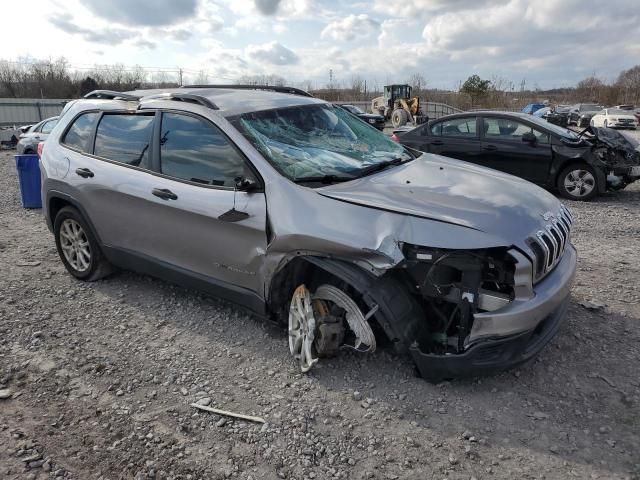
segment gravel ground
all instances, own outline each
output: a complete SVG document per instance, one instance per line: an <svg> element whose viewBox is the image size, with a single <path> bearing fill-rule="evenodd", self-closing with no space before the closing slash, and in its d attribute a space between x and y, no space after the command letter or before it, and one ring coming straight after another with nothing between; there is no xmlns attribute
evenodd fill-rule
<svg viewBox="0 0 640 480"><path fill-rule="evenodd" d="M432 385L416 377L411 362L383 349L371 355L344 354L322 362L308 375L301 375L289 355L284 331L249 316L230 305L145 276L122 272L97 283L83 284L65 273L40 211L24 210L20 205L12 154L0 152L0 462L0 477L11 479L36 478L111 479L121 478L356 479L640 479L640 263L640 184L585 204L568 202L575 217L574 241L579 251L579 270L567 319L559 334L536 360L516 370L485 378ZM264 426L197 411L188 405L198 400L203 404L266 418Z"/></svg>

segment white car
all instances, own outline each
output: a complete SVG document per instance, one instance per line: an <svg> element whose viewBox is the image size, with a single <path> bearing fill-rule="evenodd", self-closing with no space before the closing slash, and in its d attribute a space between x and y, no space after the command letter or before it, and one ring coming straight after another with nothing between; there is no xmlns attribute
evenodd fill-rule
<svg viewBox="0 0 640 480"><path fill-rule="evenodd" d="M593 116L589 124L594 127L609 127L630 128L635 129L638 125L638 121L632 111L611 108L602 110Z"/></svg>

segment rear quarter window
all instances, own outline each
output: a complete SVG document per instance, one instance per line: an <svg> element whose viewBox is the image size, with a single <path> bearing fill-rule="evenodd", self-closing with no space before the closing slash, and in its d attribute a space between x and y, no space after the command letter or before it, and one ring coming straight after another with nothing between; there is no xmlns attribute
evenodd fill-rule
<svg viewBox="0 0 640 480"><path fill-rule="evenodd" d="M99 112L90 112L81 115L76 118L68 129L63 138L61 143L68 147L86 153L91 153L92 147L91 143L93 130L94 130L95 124L99 117Z"/></svg>

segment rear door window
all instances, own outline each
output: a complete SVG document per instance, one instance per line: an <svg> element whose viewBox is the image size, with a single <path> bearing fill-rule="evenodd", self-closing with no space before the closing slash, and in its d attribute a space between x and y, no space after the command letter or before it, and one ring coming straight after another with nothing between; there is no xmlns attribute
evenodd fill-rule
<svg viewBox="0 0 640 480"><path fill-rule="evenodd" d="M235 187L235 179L240 176L252 176L249 172L244 159L221 131L212 124L204 120L193 116L173 113L163 113L162 118L160 138L160 156L161 172L166 175L180 179L205 185L224 187Z"/></svg>
<svg viewBox="0 0 640 480"><path fill-rule="evenodd" d="M97 112L90 112L80 115L76 119L66 133L62 141L63 144L73 149L88 153L90 153L92 149L91 141L95 124L100 114Z"/></svg>
<svg viewBox="0 0 640 480"><path fill-rule="evenodd" d="M432 125L431 130L432 135L439 136L462 137L469 138L473 138L477 137L476 124L476 117L464 117L462 118L457 118L443 121Z"/></svg>
<svg viewBox="0 0 640 480"><path fill-rule="evenodd" d="M107 159L133 166L144 168L149 168L149 148L152 137L154 114L105 114L99 123L96 135L94 154Z"/></svg>
<svg viewBox="0 0 640 480"><path fill-rule="evenodd" d="M509 118L483 118L484 132L484 136L486 140L502 140L518 142L522 142L522 136L526 133L533 133L536 137L538 143L549 143L549 135L528 125Z"/></svg>

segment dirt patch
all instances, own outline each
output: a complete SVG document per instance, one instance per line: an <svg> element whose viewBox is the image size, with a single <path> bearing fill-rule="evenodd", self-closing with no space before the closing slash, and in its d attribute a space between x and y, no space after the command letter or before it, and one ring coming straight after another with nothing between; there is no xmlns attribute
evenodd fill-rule
<svg viewBox="0 0 640 480"><path fill-rule="evenodd" d="M323 361L307 377L300 374L289 355L284 331L248 316L232 306L148 277L122 272L92 285L78 282L65 272L40 212L21 209L12 155L0 152L0 387L9 390L8 398L0 400L0 478L100 478L379 479L568 479L640 479L640 263L640 185L589 203L567 202L575 217L573 239L579 251L579 271L568 316L559 334L536 360L516 370L487 378L432 385L416 377L411 362L383 349L372 355L343 354L332 361ZM228 419L192 409L188 403L209 397L211 406L266 418L266 425Z"/></svg>

